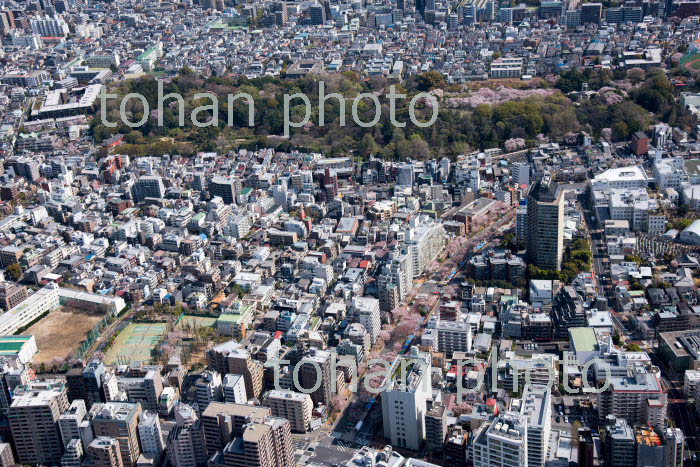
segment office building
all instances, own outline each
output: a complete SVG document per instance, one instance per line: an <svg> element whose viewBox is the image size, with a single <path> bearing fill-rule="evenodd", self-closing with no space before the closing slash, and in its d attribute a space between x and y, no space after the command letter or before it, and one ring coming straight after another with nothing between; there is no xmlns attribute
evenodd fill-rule
<svg viewBox="0 0 700 467"><path fill-rule="evenodd" d="M240 190L237 184L240 185L240 181L226 177L220 176L214 176L210 182L209 187L212 198L217 196L221 198L225 204L234 204L237 194Z"/></svg>
<svg viewBox="0 0 700 467"><path fill-rule="evenodd" d="M563 251L563 223L564 213L563 194L549 174L545 174L543 178L534 183L528 195L527 208L527 262L545 270L560 270Z"/></svg>
<svg viewBox="0 0 700 467"><path fill-rule="evenodd" d="M324 6L320 4L314 4L309 7L309 14L310 20L312 25L322 25L326 23L326 12Z"/></svg>
<svg viewBox="0 0 700 467"><path fill-rule="evenodd" d="M147 198L163 198L165 194L165 187L161 177L157 176L142 176L133 184L131 192L132 192L132 197L135 203L139 203L143 201Z"/></svg>
<svg viewBox="0 0 700 467"><path fill-rule="evenodd" d="M599 24L602 16L602 3L584 3L581 5L580 24L586 24L590 23L593 24Z"/></svg>

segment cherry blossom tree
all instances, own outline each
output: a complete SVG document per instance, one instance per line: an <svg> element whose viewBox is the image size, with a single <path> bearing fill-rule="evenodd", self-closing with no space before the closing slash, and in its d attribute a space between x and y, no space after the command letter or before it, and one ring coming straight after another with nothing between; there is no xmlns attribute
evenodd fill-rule
<svg viewBox="0 0 700 467"><path fill-rule="evenodd" d="M454 415L457 416L468 414L472 413L473 409L473 407L470 403L463 402L463 403L456 406L452 409Z"/></svg>
<svg viewBox="0 0 700 467"><path fill-rule="evenodd" d="M524 139L522 138L512 138L505 141L504 146L505 150L511 152L516 151L525 147L526 144Z"/></svg>

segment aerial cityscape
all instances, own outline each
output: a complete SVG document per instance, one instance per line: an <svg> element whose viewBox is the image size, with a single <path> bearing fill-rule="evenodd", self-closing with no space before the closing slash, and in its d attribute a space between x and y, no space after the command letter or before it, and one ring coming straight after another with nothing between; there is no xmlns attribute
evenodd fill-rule
<svg viewBox="0 0 700 467"><path fill-rule="evenodd" d="M524 0L108 0L0 0L0 466L123 467L676 467L700 465L700 0Z"/></svg>

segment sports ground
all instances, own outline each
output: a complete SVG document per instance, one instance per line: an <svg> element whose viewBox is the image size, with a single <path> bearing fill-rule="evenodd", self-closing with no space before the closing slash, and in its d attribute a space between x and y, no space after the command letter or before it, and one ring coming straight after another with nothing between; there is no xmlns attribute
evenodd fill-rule
<svg viewBox="0 0 700 467"><path fill-rule="evenodd" d="M109 365L116 364L128 364L134 362L151 362L151 352L161 341L167 330L167 323L132 323L121 331L108 351L105 357L105 363Z"/></svg>

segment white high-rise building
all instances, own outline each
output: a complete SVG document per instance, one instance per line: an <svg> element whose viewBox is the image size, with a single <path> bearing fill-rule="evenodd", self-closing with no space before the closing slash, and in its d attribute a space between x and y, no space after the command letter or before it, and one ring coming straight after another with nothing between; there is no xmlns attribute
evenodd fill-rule
<svg viewBox="0 0 700 467"><path fill-rule="evenodd" d="M438 351L447 353L460 352L467 352L471 350L472 346L472 326L467 322L460 322L444 320L439 320L436 325L436 329L438 341Z"/></svg>
<svg viewBox="0 0 700 467"><path fill-rule="evenodd" d="M59 416L59 429L64 446L67 446L72 439L81 439L80 426L83 421L84 421L87 414L87 409L85 403L82 399L76 399L71 404L68 410Z"/></svg>
<svg viewBox="0 0 700 467"><path fill-rule="evenodd" d="M527 441L528 467L543 467L547 459L547 452L549 444L551 429L551 393L549 389L534 389L530 386L526 386L522 400L519 401L521 414L527 418Z"/></svg>
<svg viewBox="0 0 700 467"><path fill-rule="evenodd" d="M34 34L38 34L43 37L65 37L69 32L69 28L66 22L61 18L57 16L52 17L40 17L30 21L31 29Z"/></svg>
<svg viewBox="0 0 700 467"><path fill-rule="evenodd" d="M446 233L442 224L431 220L427 217L417 217L410 220L410 227L405 233L406 244L409 246L409 250L413 267L413 276L419 276L423 272L430 262L434 260L444 248L446 243Z"/></svg>
<svg viewBox="0 0 700 467"><path fill-rule="evenodd" d="M229 403L244 404L247 402L247 396L245 386L245 381L242 375L234 374L226 374L223 379L223 391L224 401Z"/></svg>
<svg viewBox="0 0 700 467"><path fill-rule="evenodd" d="M142 414L138 424L139 437L141 442L142 452L145 454L153 454L158 457L163 451L165 447L163 440L161 426L159 420L158 414L154 412L149 412L147 411Z"/></svg>
<svg viewBox="0 0 700 467"><path fill-rule="evenodd" d="M365 327L371 338L372 345L375 343L381 330L381 321L379 300L371 297L355 297L353 300L353 312L356 316L356 320Z"/></svg>
<svg viewBox="0 0 700 467"><path fill-rule="evenodd" d="M413 271L413 264L411 260L411 256L407 250L400 251L396 250L391 253L391 259L389 263L385 265L381 275L378 279L379 298L381 308L385 310L390 310L397 306L408 294L413 285L414 274Z"/></svg>
<svg viewBox="0 0 700 467"><path fill-rule="evenodd" d="M200 379L195 383L196 393L196 399L200 412L205 410L208 405L212 402L221 401L223 396L222 381L221 374L215 371L206 371L201 374Z"/></svg>
<svg viewBox="0 0 700 467"><path fill-rule="evenodd" d="M488 423L484 423L477 431L474 436L475 441L472 446L472 458L474 467L520 467L528 465L528 451L527 420L525 416L516 412L507 412Z"/></svg>
<svg viewBox="0 0 700 467"><path fill-rule="evenodd" d="M384 435L393 446L418 451L425 437L425 426L426 402L431 396L432 391L431 382L431 354L418 351L417 347L413 347L408 355L400 356L395 362L390 373L392 377L381 397L383 419Z"/></svg>

